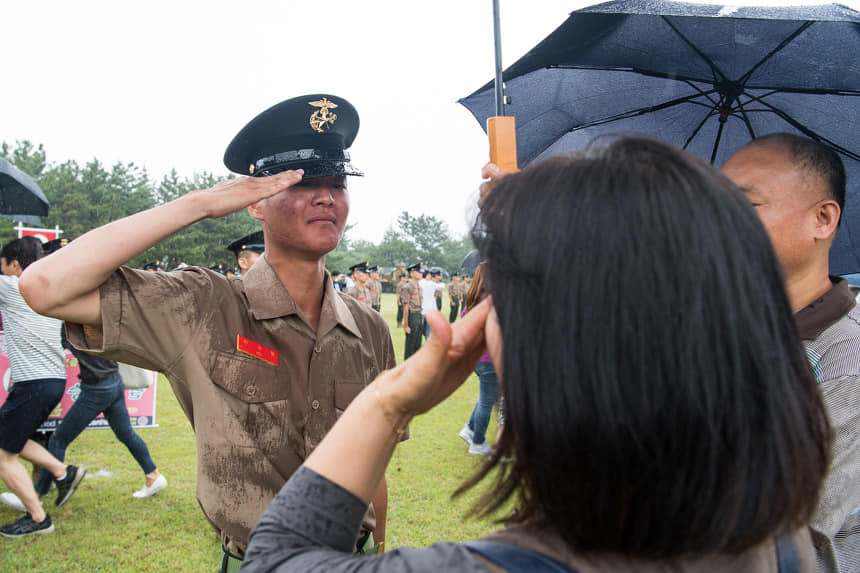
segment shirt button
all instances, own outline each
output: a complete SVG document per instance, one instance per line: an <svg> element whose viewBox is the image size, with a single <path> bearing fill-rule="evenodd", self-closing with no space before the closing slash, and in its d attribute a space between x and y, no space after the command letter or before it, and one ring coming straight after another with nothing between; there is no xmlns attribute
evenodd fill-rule
<svg viewBox="0 0 860 573"><path fill-rule="evenodd" d="M246 386L245 391L248 396L254 396L257 392L257 386L253 384L250 384Z"/></svg>
<svg viewBox="0 0 860 573"><path fill-rule="evenodd" d="M314 352L316 353L320 353L322 349L321 348L320 346L315 346L314 348Z"/></svg>
<svg viewBox="0 0 860 573"><path fill-rule="evenodd" d="M318 409L320 405L319 401L315 399L316 400L313 400L311 405L314 410L316 410Z"/></svg>

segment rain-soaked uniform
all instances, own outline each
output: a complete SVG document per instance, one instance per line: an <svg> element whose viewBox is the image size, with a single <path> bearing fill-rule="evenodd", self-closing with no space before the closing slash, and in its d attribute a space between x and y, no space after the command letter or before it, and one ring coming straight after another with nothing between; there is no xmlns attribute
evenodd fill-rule
<svg viewBox="0 0 860 573"><path fill-rule="evenodd" d="M100 287L101 323L100 329L67 323L68 339L81 350L165 373L196 435L198 463L196 497L206 517L220 534L224 548L232 554L243 558L250 531L275 495L317 445L349 402L382 371L396 365L388 327L380 315L366 305L335 291L328 275L317 332L313 329L264 257L260 258L243 278L228 278L196 266L169 273L150 273L121 267ZM376 521L371 508L365 518L365 525L372 529Z"/></svg>

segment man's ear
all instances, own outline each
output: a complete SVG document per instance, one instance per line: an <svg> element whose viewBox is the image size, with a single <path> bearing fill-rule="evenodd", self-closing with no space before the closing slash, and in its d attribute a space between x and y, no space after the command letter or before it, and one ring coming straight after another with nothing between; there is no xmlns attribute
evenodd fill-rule
<svg viewBox="0 0 860 573"><path fill-rule="evenodd" d="M265 199L263 199L254 203L253 203L247 207L249 214L254 218L261 221L265 219L262 212L262 205Z"/></svg>
<svg viewBox="0 0 860 573"><path fill-rule="evenodd" d="M815 212L816 219L815 224L815 240L826 240L830 239L835 235L841 215L841 210L837 202L831 199L827 199L819 203Z"/></svg>

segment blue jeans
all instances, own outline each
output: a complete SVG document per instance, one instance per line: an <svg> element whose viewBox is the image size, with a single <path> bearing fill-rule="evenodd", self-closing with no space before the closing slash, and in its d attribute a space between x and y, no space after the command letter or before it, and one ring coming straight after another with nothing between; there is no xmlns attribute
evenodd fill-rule
<svg viewBox="0 0 860 573"><path fill-rule="evenodd" d="M472 412L468 425L473 432L472 443L477 444L483 444L486 438L485 436L493 407L501 393L496 374L492 364L488 362L479 362L475 371L479 378L480 391L479 398Z"/></svg>
<svg viewBox="0 0 860 573"><path fill-rule="evenodd" d="M98 414L103 412L111 428L118 440L126 446L145 474L152 473L156 468L145 443L132 429L124 397L124 389L121 377L116 373L111 376L96 383L89 384L85 383L80 384L81 391L79 397L53 433L48 443L48 451L59 460L63 461L67 447L87 426ZM43 468L34 487L39 496L48 493L53 476Z"/></svg>

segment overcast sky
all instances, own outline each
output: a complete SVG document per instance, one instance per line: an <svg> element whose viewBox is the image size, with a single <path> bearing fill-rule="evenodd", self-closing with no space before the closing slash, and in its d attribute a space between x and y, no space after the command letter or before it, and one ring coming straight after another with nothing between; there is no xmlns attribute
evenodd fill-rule
<svg viewBox="0 0 860 573"><path fill-rule="evenodd" d="M437 0L429 3L406 0L252 0L236 1L0 0L3 87L0 93L0 141L28 140L45 145L49 162L101 160L107 167L119 161L143 165L156 181L173 168L183 177L205 170L222 176L228 173L222 162L224 150L235 134L259 112L285 99L308 93L332 93L350 100L360 113L361 127L350 155L367 177L350 179L352 237L378 242L402 210L441 217L457 235L467 230L465 213L475 200L480 166L489 158L485 135L473 116L455 101L489 81L493 74L492 0ZM506 68L565 20L569 12L595 2L575 0L501 0L503 62Z"/></svg>

